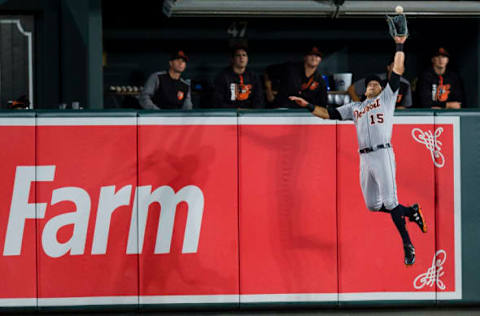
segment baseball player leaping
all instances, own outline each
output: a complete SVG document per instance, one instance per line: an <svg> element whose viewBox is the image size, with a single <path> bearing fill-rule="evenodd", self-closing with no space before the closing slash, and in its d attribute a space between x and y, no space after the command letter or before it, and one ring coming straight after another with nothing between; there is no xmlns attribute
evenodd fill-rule
<svg viewBox="0 0 480 316"><path fill-rule="evenodd" d="M407 36L395 36L396 50L394 58L393 74L383 90L380 78L374 75L368 76L365 81L366 87L366 100L362 102L353 102L342 106L336 109L331 109L311 104L299 97L292 96L289 98L303 107L307 107L314 115L324 119L353 120L356 127L360 157L360 179L363 196L368 210L386 212L391 214L392 219L401 236L404 248L406 265L412 265L415 261L415 250L409 236L404 218L408 217L411 222L415 222L423 232L427 232L426 222L419 205L415 204L409 208L398 203L395 175L395 163L394 152L390 142L392 133L393 119L396 100L400 85L400 77L404 71L404 57L403 46L406 40Z"/></svg>

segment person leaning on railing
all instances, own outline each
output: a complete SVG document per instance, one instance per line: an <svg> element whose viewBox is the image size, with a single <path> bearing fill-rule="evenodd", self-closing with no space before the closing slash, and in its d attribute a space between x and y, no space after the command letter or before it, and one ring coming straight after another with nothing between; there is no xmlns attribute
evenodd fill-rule
<svg viewBox="0 0 480 316"><path fill-rule="evenodd" d="M150 75L146 82L143 90L139 98L139 102L143 109L149 109L153 110L164 109L192 109L191 92L191 88L189 83L180 76L185 71L188 60L187 55L181 50L174 52L170 58L168 71L164 71L156 72Z"/></svg>
<svg viewBox="0 0 480 316"><path fill-rule="evenodd" d="M249 58L247 48L243 46L235 46L232 50L231 65L222 70L216 77L214 83L214 95L213 102L215 107L222 108L264 108L264 95L260 79L258 75L247 68Z"/></svg>
<svg viewBox="0 0 480 316"><path fill-rule="evenodd" d="M297 104L289 99L289 96L294 96L301 97L313 104L327 106L327 91L326 84L321 74L317 69L322 60L324 54L315 46L306 51L303 58L303 62L289 62L282 64L271 65L267 67L265 74L266 97L271 107L288 108L300 108Z"/></svg>
<svg viewBox="0 0 480 316"><path fill-rule="evenodd" d="M463 84L458 74L450 70L447 70L447 66L449 62L450 54L445 48L441 47L434 51L431 59L432 67L426 70L419 79L417 87L418 99L421 107L437 109L460 109L464 100Z"/></svg>

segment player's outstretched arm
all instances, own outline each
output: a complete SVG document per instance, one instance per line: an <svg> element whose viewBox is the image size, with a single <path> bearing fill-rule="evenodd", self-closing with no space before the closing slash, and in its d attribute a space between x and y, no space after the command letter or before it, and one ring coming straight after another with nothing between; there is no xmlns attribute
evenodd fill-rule
<svg viewBox="0 0 480 316"><path fill-rule="evenodd" d="M405 67L404 68L405 55L403 51L403 46L407 38L406 36L396 36L395 35L394 40L396 44L396 51L394 57L394 63L393 70L396 74L401 75L404 73Z"/></svg>
<svg viewBox="0 0 480 316"><path fill-rule="evenodd" d="M309 108L313 115L325 119L330 119L330 116L326 108L321 106L312 105L302 98L294 96L290 96L289 99L295 102L300 106Z"/></svg>

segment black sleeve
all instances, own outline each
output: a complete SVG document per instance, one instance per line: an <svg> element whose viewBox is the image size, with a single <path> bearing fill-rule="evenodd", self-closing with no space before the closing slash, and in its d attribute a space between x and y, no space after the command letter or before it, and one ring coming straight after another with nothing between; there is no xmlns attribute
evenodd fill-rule
<svg viewBox="0 0 480 316"><path fill-rule="evenodd" d="M227 100L226 89L227 83L223 74L224 73L221 73L215 78L214 83L213 102L213 106L222 108L227 106L226 101Z"/></svg>
<svg viewBox="0 0 480 316"><path fill-rule="evenodd" d="M424 108L430 108L433 106L440 106L442 105L438 104L432 100L432 83L427 73L424 73L419 79L417 86L417 94L418 100L420 104L417 106Z"/></svg>
<svg viewBox="0 0 480 316"><path fill-rule="evenodd" d="M318 86L314 91L310 91L309 89L306 90L303 95L299 95L301 96L306 100L311 103L319 106L327 108L328 104L328 97L325 80L320 76L322 75L316 75L314 79L316 83L317 82L318 82Z"/></svg>
<svg viewBox="0 0 480 316"><path fill-rule="evenodd" d="M341 116L339 112L336 108L329 108L327 109L330 119L335 120L342 120Z"/></svg>
<svg viewBox="0 0 480 316"><path fill-rule="evenodd" d="M326 84L322 79L322 86L321 97L322 105L325 107L329 106L328 105L328 94L326 86Z"/></svg>
<svg viewBox="0 0 480 316"><path fill-rule="evenodd" d="M399 96L401 95L401 99L400 102L397 102L396 105L397 106L411 107L412 105L412 98L410 86L408 83L400 81Z"/></svg>
<svg viewBox="0 0 480 316"><path fill-rule="evenodd" d="M448 101L454 101L461 102L463 108L464 96L463 85L459 76L455 75L454 79L454 83L452 86L451 93L448 99Z"/></svg>
<svg viewBox="0 0 480 316"><path fill-rule="evenodd" d="M265 106L265 100L263 88L263 85L261 84L259 76L257 74L253 74L252 79L253 77L253 94L254 92L253 99L253 108L264 108Z"/></svg>
<svg viewBox="0 0 480 316"><path fill-rule="evenodd" d="M388 83L390 86L393 92L395 92L399 89L400 85L400 77L402 77L394 72L392 72L389 80Z"/></svg>

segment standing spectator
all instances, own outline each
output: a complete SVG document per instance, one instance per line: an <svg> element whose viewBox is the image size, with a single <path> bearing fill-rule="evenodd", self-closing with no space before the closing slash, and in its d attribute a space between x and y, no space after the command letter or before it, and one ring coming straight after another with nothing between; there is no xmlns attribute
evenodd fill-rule
<svg viewBox="0 0 480 316"><path fill-rule="evenodd" d="M264 108L264 96L260 80L257 74L247 69L248 59L248 53L246 48L238 46L232 49L232 54L231 65L226 68L221 72L217 76L214 83L214 103L215 107L224 108Z"/></svg>
<svg viewBox="0 0 480 316"><path fill-rule="evenodd" d="M156 72L150 75L146 82L143 90L139 98L139 102L143 109L192 109L191 94L190 84L180 76L185 71L188 58L182 50L178 50L170 58L168 71L164 71Z"/></svg>
<svg viewBox="0 0 480 316"><path fill-rule="evenodd" d="M450 55L445 48L441 47L436 49L431 60L433 66L424 72L419 79L417 87L418 97L421 106L424 107L438 109L444 108L455 109L460 109L463 102L463 86L460 78L457 73L447 70Z"/></svg>
<svg viewBox="0 0 480 316"><path fill-rule="evenodd" d="M396 102L395 107L397 109L401 109L410 108L412 105L412 94L411 89L410 82L402 76L400 79L400 84L399 91ZM365 84L365 77L356 81L348 88L348 92L350 96L353 101L361 101L365 100L366 85ZM390 80L394 65L393 60L389 60L386 68L387 72L385 73L378 74L378 76L382 81L382 86L385 86L388 81Z"/></svg>
<svg viewBox="0 0 480 316"><path fill-rule="evenodd" d="M313 47L304 54L303 62L289 62L282 64L272 65L267 68L265 76L265 83L267 100L272 103L277 107L292 108L300 108L297 104L289 99L289 96L296 96L301 97L311 103L323 106L327 106L327 94L326 83L317 69L322 59L323 55L317 47ZM278 90L274 90L274 86L278 86Z"/></svg>

